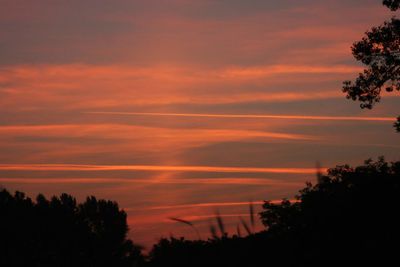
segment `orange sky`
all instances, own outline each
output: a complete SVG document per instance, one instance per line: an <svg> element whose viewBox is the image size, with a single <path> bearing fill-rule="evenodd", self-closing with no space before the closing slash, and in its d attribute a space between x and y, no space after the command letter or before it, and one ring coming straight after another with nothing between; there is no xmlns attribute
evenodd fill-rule
<svg viewBox="0 0 400 267"><path fill-rule="evenodd" d="M191 220L197 225L203 238L209 237L208 228L218 210L232 232L240 221L238 215L247 218L249 201L254 201L258 212L263 199L292 198L306 181L314 181L316 161L326 168L345 163L358 164L368 158L384 155L390 160L399 160L397 136L391 123L398 114L398 93L384 94L382 101L372 110L361 110L358 103L347 100L341 91L341 81L354 78L362 68L351 56L350 45L372 26L380 24L393 14L382 6L379 0L278 1L266 0L85 0L0 0L0 185L11 190L23 190L31 197L40 192L48 196L65 192L73 194L80 200L89 195L116 200L128 213L132 240L148 247L162 236L175 235L197 238L193 230L168 219L174 217ZM259 222L256 229L263 229Z"/></svg>

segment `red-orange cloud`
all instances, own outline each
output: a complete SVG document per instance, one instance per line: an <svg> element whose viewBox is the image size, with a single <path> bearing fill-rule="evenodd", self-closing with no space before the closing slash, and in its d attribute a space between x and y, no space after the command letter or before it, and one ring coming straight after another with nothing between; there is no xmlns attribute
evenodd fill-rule
<svg viewBox="0 0 400 267"><path fill-rule="evenodd" d="M315 173L315 168L268 168L246 167L233 167L211 166L167 166L145 165L92 165L70 164L0 164L0 170L5 171L57 171L116 171L120 170L137 171L171 171L194 172L210 172L233 173L277 173L300 174L311 174Z"/></svg>
<svg viewBox="0 0 400 267"><path fill-rule="evenodd" d="M195 117L218 118L224 118L263 119L272 119L305 120L318 120L351 121L393 121L394 118L388 117L366 117L344 116L317 116L295 115L276 115L254 114L216 114L182 113L151 113L129 112L98 112L86 112L92 114L99 114L122 115L126 115L149 116L159 116L182 117Z"/></svg>

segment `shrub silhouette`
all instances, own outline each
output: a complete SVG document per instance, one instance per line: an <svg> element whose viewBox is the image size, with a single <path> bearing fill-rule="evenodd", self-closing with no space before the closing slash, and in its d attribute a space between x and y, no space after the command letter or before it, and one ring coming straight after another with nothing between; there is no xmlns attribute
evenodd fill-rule
<svg viewBox="0 0 400 267"><path fill-rule="evenodd" d="M126 213L118 208L118 203L104 200L98 200L94 197L88 197L85 202L78 204L72 196L63 193L60 197L52 197L49 201L42 195L37 195L36 203L19 191L12 195L4 188L0 193L0 266L134 266L139 264L142 258L140 250L126 237L128 229L126 221Z"/></svg>

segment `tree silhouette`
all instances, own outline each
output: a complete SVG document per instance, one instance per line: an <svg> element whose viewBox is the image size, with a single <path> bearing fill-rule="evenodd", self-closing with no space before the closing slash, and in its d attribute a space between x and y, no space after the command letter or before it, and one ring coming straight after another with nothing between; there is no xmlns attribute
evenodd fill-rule
<svg viewBox="0 0 400 267"><path fill-rule="evenodd" d="M104 200L98 200L94 197L88 197L84 203L78 204L72 196L63 193L60 197L52 197L49 201L42 195L38 195L35 202L19 191L12 195L5 189L0 192L0 266L135 266L144 261L139 248L133 245L132 241L125 238L128 231L125 212L119 208L117 203Z"/></svg>
<svg viewBox="0 0 400 267"><path fill-rule="evenodd" d="M78 204L72 196L66 194L48 199L39 194L34 202L19 191L12 195L6 190L0 190L0 266L118 266L144 266L148 267L169 266L246 266L250 267L263 265L284 267L293 266L307 267L360 266L395 266L399 265L398 253L400 237L400 219L398 215L400 204L400 162L387 163L382 156L376 161L368 160L362 165L354 168L348 165L342 165L328 170L326 175L319 173L316 184L309 183L301 190L294 201L284 200L280 203L265 201L260 217L266 227L264 231L254 233L249 229L249 235L242 237L238 235L231 236L226 233L225 226L220 226L221 235L205 240L187 240L179 238L162 239L153 247L146 262L140 251L126 236L128 229L126 222L126 213L118 208L118 203L89 197L82 203ZM224 224L218 212L216 216L217 223Z"/></svg>
<svg viewBox="0 0 400 267"><path fill-rule="evenodd" d="M277 266L281 267L296 266L308 267L359 266L395 266L399 265L398 254L400 235L400 219L398 215L400 204L400 162L388 163L382 158L376 161L368 160L362 165L355 168L345 165L330 169L326 175L320 174L315 185L309 183L299 192L296 201L283 200L280 204L265 201L260 217L267 230L244 237L227 235L207 240L186 240L182 238L161 239L151 250L147 266L257 266Z"/></svg>
<svg viewBox="0 0 400 267"><path fill-rule="evenodd" d="M384 0L383 3L384 5L388 7L393 11L397 10L400 6L400 0Z"/></svg>
<svg viewBox="0 0 400 267"><path fill-rule="evenodd" d="M346 266L350 263L359 266L374 263L380 266L390 265L391 261L397 262L397 243L400 239L399 219L398 212L400 205L400 162L389 164L381 157L378 161L367 160L364 165L354 168L347 165L339 166L328 171L328 175L321 176L317 185L307 184L297 197L298 201L293 203L286 200L279 204L273 204L266 202L263 206L265 210L260 214L263 222L267 226L269 234L288 237L292 245L300 248L302 252L299 261L306 266Z"/></svg>
<svg viewBox="0 0 400 267"><path fill-rule="evenodd" d="M374 105L380 101L382 89L388 92L400 91L400 20L394 17L390 21L386 21L382 26L374 27L369 31L367 31L361 41L355 42L352 47L352 52L355 59L361 62L368 67L358 76L354 82L348 81L343 81L343 92L347 93L347 99L357 100L361 102L361 108L366 108L371 109ZM382 3L393 11L398 9L400 5L400 0L384 0ZM394 126L399 133L400 131L400 115Z"/></svg>

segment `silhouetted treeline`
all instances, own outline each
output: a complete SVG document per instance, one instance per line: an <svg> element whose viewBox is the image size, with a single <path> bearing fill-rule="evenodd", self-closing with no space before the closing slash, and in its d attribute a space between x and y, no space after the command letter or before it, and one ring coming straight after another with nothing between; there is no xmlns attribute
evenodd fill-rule
<svg viewBox="0 0 400 267"><path fill-rule="evenodd" d="M65 194L48 200L40 194L34 202L19 191L12 195L4 188L0 193L0 266L4 267L13 266L124 266L136 266L142 259L140 251L131 241L126 239L128 228L126 221L126 213L118 208L118 203L102 200L98 200L94 197L88 197L84 203L78 204L72 196Z"/></svg>
<svg viewBox="0 0 400 267"><path fill-rule="evenodd" d="M125 212L121 211L116 203L89 197L83 204L77 204L74 198L66 194L47 200L40 194L35 202L18 192L12 195L5 190L0 191L0 266L179 266L195 267L200 266L325 266L398 266L400 262L398 257L400 236L400 162L388 163L382 158L375 162L369 159L364 165L355 168L345 165L330 169L326 175L319 174L315 185L308 183L299 193L296 201L283 200L279 205L266 201L260 214L260 219L266 227L264 231L252 234L249 229L247 237L232 236L222 233L219 236L214 232L209 240L186 240L182 238L161 239L152 249L145 261L140 251L131 241L126 239L127 227Z"/></svg>
<svg viewBox="0 0 400 267"><path fill-rule="evenodd" d="M236 236L217 238L206 241L192 241L171 238L161 240L153 249L150 255L149 266L340 266L398 266L400 262L398 255L400 247L400 162L388 163L382 157L376 162L369 160L363 165L355 168L345 165L330 169L327 175L318 174L318 182L314 185L309 183L302 189L294 202L283 200L281 204L273 204L267 201L263 206L264 210L260 214L261 219L266 227L265 231L240 238Z"/></svg>

